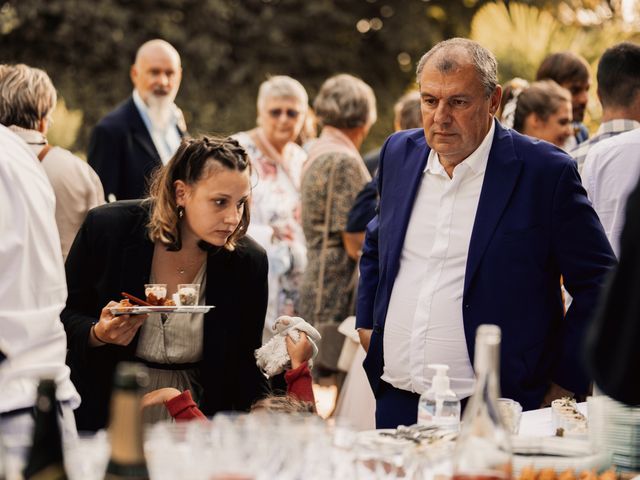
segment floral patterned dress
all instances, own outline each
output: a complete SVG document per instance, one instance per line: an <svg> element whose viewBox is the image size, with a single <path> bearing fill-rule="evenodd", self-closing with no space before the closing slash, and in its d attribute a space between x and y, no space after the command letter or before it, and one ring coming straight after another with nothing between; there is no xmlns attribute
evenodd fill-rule
<svg viewBox="0 0 640 480"><path fill-rule="evenodd" d="M248 132L241 132L234 136L247 152L253 165L251 220L248 233L266 249L269 261L269 299L264 337L265 341L273 334L272 327L279 315L298 315L298 297L302 274L306 266L306 251L305 240L300 222L300 180L303 166L307 156L302 148L291 142L287 145L282 153L282 163L277 163L267 157L258 147Z"/></svg>

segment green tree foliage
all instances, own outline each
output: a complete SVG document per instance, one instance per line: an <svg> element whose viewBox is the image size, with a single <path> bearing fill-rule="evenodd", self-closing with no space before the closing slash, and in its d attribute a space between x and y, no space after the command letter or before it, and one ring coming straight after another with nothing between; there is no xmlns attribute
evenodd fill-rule
<svg viewBox="0 0 640 480"><path fill-rule="evenodd" d="M541 61L550 53L568 50L582 55L592 66L592 86L590 92L591 100L589 104L587 121L591 130L596 130L601 113L596 93L596 79L597 61L607 48L621 41L638 39L637 30L622 18L621 5L620 1L604 2L596 0L574 1L570 5L564 1L544 9L516 2L498 2L487 4L478 10L471 23L470 37L494 52L498 60L500 79L503 83L514 77L521 77L531 81L535 79L536 72Z"/></svg>
<svg viewBox="0 0 640 480"><path fill-rule="evenodd" d="M307 88L312 99L325 77L341 72L348 72L359 76L372 85L378 98L379 118L367 145L379 144L392 129L391 105L413 83L415 61L438 40L455 35L467 35L471 16L487 1L467 0L78 0L5 0L0 9L0 46L3 63L20 62L47 69L69 109L82 111L84 121L75 148L86 147L89 131L97 120L130 94L129 69L137 47L150 38L161 37L173 44L181 54L184 72L183 81L177 102L183 108L191 133L208 132L229 133L250 128L255 124L255 99L259 83L271 74L288 74L300 80Z"/></svg>

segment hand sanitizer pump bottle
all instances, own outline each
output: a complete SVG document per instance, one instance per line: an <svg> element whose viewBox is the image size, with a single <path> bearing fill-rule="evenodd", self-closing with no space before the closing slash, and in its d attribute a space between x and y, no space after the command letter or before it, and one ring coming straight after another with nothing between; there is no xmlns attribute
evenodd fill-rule
<svg viewBox="0 0 640 480"><path fill-rule="evenodd" d="M433 378L431 387L420 396L418 407L418 424L426 426L436 426L444 430L459 431L460 425L460 415L461 409L460 402L455 394L450 388L450 383L447 373L449 366L440 364L431 364L426 367L435 370L436 373Z"/></svg>

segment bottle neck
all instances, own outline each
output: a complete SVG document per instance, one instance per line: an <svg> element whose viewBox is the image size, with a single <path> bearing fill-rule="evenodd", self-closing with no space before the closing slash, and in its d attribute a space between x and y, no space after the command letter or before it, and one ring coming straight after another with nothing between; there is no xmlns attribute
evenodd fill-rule
<svg viewBox="0 0 640 480"><path fill-rule="evenodd" d="M500 396L499 373L499 356L500 344L490 343L478 342L476 346L474 366L476 377L476 385L475 392L480 393L486 398L489 397L497 401Z"/></svg>
<svg viewBox="0 0 640 480"><path fill-rule="evenodd" d="M116 478L143 478L146 473L146 465L143 448L143 430L141 412L140 396L138 392L133 390L115 390L112 397L111 416L109 430L111 442L111 456L107 473ZM126 475L121 472L122 468L135 470Z"/></svg>

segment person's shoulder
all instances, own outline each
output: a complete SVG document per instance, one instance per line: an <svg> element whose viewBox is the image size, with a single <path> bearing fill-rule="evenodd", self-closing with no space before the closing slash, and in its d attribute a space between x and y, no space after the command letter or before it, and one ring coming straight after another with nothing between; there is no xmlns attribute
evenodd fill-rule
<svg viewBox="0 0 640 480"><path fill-rule="evenodd" d="M129 97L104 116L96 125L96 130L105 129L124 129L127 124L127 120L135 110L135 105L131 96Z"/></svg>
<svg viewBox="0 0 640 480"><path fill-rule="evenodd" d="M145 201L139 200L123 200L104 204L90 210L87 215L87 222L90 222L93 226L110 228L120 230L130 230L134 224L140 221L141 218L148 217L149 207Z"/></svg>
<svg viewBox="0 0 640 480"><path fill-rule="evenodd" d="M561 170L570 165L577 166L574 158L565 151L558 147L548 142L525 135L519 133L511 129L504 129L500 138L501 141L508 141L508 137L510 137L516 156L522 160L528 168L539 169L557 169Z"/></svg>
<svg viewBox="0 0 640 480"><path fill-rule="evenodd" d="M265 249L252 238L248 235L243 235L236 243L234 250L221 249L226 256L230 257L234 270L245 272L250 271L254 275L260 276L262 272L266 275L268 268L267 255Z"/></svg>
<svg viewBox="0 0 640 480"><path fill-rule="evenodd" d="M246 257L250 260L261 260L266 257L266 252L264 248L249 235L243 235L237 242L236 247L234 251L238 256L242 257Z"/></svg>
<svg viewBox="0 0 640 480"><path fill-rule="evenodd" d="M426 145L426 140L423 128L413 128L413 129L401 130L394 133L387 138L387 143L392 143L397 144L410 142L415 143L419 145Z"/></svg>
<svg viewBox="0 0 640 480"><path fill-rule="evenodd" d="M599 151L606 151L612 148L619 148L623 149L630 148L635 149L640 143L640 128L636 128L619 134L603 140L593 147Z"/></svg>

